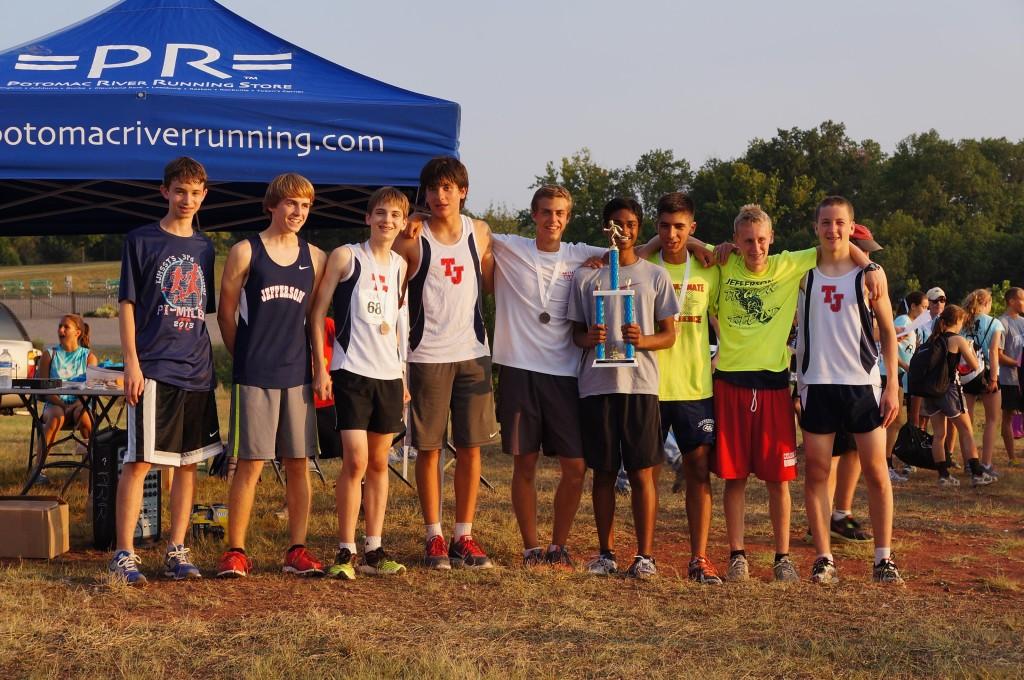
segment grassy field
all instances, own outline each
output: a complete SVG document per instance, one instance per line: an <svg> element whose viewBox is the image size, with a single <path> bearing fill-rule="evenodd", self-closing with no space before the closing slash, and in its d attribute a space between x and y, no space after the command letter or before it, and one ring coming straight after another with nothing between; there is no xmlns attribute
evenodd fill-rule
<svg viewBox="0 0 1024 680"><path fill-rule="evenodd" d="M501 567L485 573L436 573L412 566L406 576L390 580L363 578L353 582L299 580L280 575L280 560L287 541L285 521L275 517L284 493L269 471L260 484L248 548L258 564L254 577L239 581L206 580L188 584L156 581L142 591L109 582L104 571L108 555L90 549L85 483L74 483L69 493L73 529L72 552L52 561L3 561L0 574L0 677L407 677L430 678L467 677L1019 677L1024 655L1024 557L1024 470L1007 468L999 483L981 490L938 491L933 473L919 472L896 490L896 556L908 583L904 589L883 588L869 584L870 546L835 546L842 582L833 588L770 583L771 542L764 488L754 482L749 493L748 546L755 578L751 583L699 588L684 578L687 556L683 497L670 493L670 475L663 475L658 540L659 578L650 582L522 570L519 538L508 495L510 464L498 451L486 451L483 470L497 491L482 490L474 533ZM420 556L422 528L415 493L393 479L384 544L410 567ZM0 494L16 493L24 474L27 416L0 418ZM326 560L333 555L336 525L331 484L337 463L324 462L328 485L316 481L309 545ZM597 549L588 489L569 546L581 561ZM795 484L793 554L803 576L808 577L814 551L800 540L804 530L801 484ZM709 555L723 568L727 556L718 482ZM539 475L542 531L548 530L556 467L548 461ZM226 482L203 476L196 502L226 502ZM627 502L619 505L619 553L628 559L633 545ZM204 541L193 546L197 563L209 574L224 546ZM160 566L162 546L138 550L150 575ZM866 520L866 501L860 492L854 511ZM450 495L445 530L452 526Z"/></svg>
<svg viewBox="0 0 1024 680"><path fill-rule="evenodd" d="M120 275L120 260L117 261L101 261L82 263L45 264L3 267L2 280L7 281L21 280L26 291L30 289L30 281L39 279L52 281L54 293L66 293L64 276L72 275L72 289L77 293L90 293L90 281L104 281L118 279ZM215 281L219 284L226 258L218 257L215 263Z"/></svg>

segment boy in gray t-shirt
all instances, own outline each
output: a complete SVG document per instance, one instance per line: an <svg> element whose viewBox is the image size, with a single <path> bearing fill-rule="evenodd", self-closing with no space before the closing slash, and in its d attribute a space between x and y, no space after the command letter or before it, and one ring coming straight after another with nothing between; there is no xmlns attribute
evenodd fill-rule
<svg viewBox="0 0 1024 680"><path fill-rule="evenodd" d="M674 318L680 309L667 271L638 257L634 250L642 219L641 207L634 199L614 199L604 207L603 222L614 221L623 231L618 241L620 266L619 287L634 289L634 324L623 324L622 298L605 298L605 324L595 324L594 288L609 289L609 269L580 269L575 274L568 307L568 317L573 323L573 343L585 350L578 374L580 398L580 418L585 460L594 473L592 497L601 554L587 565L592 574L613 574L617 569L613 548L615 481L621 463L630 477L638 550L626 574L635 577L653 576L657 571L652 554L657 507L656 474L663 459L658 396L659 383L658 368L653 351L670 347L675 341ZM619 333L606 334L606 328L621 328L621 337L636 347L637 367L593 367L596 346Z"/></svg>
<svg viewBox="0 0 1024 680"><path fill-rule="evenodd" d="M999 372L998 381L1001 394L1001 434L1008 457L1012 465L1015 461L1014 442L1012 427L1012 419L1016 411L1024 410L1024 398L1022 398L1021 365L1024 358L1024 295L1024 288L1012 287L1005 292L1006 313L999 318L1005 330L999 360Z"/></svg>

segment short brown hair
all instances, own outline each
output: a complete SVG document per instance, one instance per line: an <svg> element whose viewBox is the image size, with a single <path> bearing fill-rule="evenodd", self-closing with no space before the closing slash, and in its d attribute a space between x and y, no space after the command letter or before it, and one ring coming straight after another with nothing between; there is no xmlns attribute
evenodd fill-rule
<svg viewBox="0 0 1024 680"><path fill-rule="evenodd" d="M734 220L734 232L735 234L741 224L745 224L766 223L770 230L772 227L772 221L769 215L757 204L747 204L741 207L740 211Z"/></svg>
<svg viewBox="0 0 1024 680"><path fill-rule="evenodd" d="M420 173L420 189L423 194L428 189L439 186L441 182L446 180L451 182L461 189L469 189L468 171L464 164L453 156L440 156L432 159L425 164ZM460 203L460 208L464 206L465 198Z"/></svg>
<svg viewBox="0 0 1024 680"><path fill-rule="evenodd" d="M274 178L268 185L263 201L263 208L266 213L283 199L299 197L313 201L315 194L312 183L304 177L296 173L284 173Z"/></svg>
<svg viewBox="0 0 1024 680"><path fill-rule="evenodd" d="M1004 300L1007 304L1012 300L1019 294L1024 291L1024 289L1017 287L1009 287L1004 294Z"/></svg>
<svg viewBox="0 0 1024 680"><path fill-rule="evenodd" d="M855 222L854 208L851 202L845 197L837 195L833 195L825 197L816 207L814 219L816 224L819 218L821 210L826 207L837 206L845 206L848 212L849 218L851 222Z"/></svg>
<svg viewBox="0 0 1024 680"><path fill-rule="evenodd" d="M537 212L539 202L544 199L548 199L561 198L567 200L569 205L569 212L571 213L573 205L573 199L571 194L565 187L558 185L543 185L536 191L531 200L530 212L533 213Z"/></svg>
<svg viewBox="0 0 1024 680"><path fill-rule="evenodd" d="M175 159L168 163L164 169L162 186L168 189L173 181L178 181L179 183L190 182L196 182L201 184L206 187L208 179L205 169L201 163L187 156L183 156Z"/></svg>
<svg viewBox="0 0 1024 680"><path fill-rule="evenodd" d="M407 217L409 213L410 203L408 197L398 189L388 186L377 189L368 200L366 211L367 216L372 214L376 207L384 203L395 204L401 207L403 214Z"/></svg>
<svg viewBox="0 0 1024 680"><path fill-rule="evenodd" d="M690 215L692 218L695 214L695 205L691 198L682 192L672 192L662 196L658 201L656 211L656 215L681 212Z"/></svg>

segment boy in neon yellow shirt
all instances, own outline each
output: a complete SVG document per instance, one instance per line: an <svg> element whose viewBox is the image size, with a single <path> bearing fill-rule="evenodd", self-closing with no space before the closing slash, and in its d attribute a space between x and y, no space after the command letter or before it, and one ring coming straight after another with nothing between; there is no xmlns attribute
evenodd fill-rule
<svg viewBox="0 0 1024 680"><path fill-rule="evenodd" d="M676 192L662 196L657 205L656 223L661 249L648 259L669 271L675 293L679 300L680 313L676 317L677 336L673 345L657 354L659 369L659 394L663 441L671 428L682 453L682 465L686 481L686 509L691 551L688 573L690 579L702 584L720 585L722 581L706 553L712 506L709 466L710 451L715 439L715 423L712 396L712 373L708 326L710 302L718 297L719 271L715 265L705 266L686 251L687 240L696 228L694 203L685 194Z"/></svg>

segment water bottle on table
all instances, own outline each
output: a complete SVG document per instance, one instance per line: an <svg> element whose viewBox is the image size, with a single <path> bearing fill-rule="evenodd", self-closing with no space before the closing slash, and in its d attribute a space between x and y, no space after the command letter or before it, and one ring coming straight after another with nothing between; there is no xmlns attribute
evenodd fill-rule
<svg viewBox="0 0 1024 680"><path fill-rule="evenodd" d="M0 390L6 389L10 389L12 386L13 373L14 369L13 358L9 351L5 348L0 355Z"/></svg>

